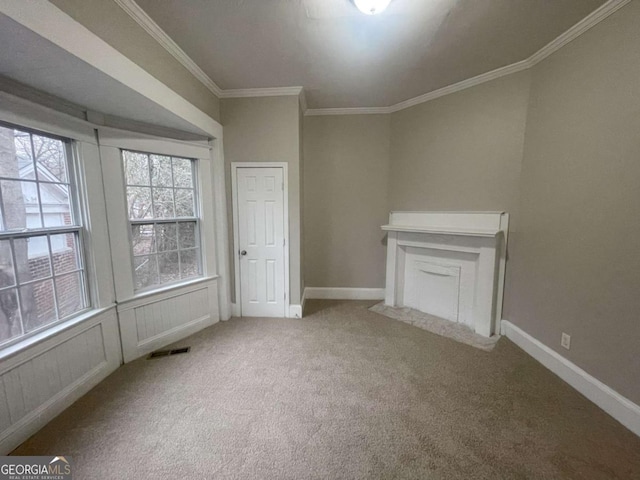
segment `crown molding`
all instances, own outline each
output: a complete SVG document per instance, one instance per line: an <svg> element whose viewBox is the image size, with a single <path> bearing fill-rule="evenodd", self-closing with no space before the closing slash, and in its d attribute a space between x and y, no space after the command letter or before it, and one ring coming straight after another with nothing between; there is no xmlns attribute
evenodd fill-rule
<svg viewBox="0 0 640 480"><path fill-rule="evenodd" d="M387 107L365 107L308 109L303 87L286 87L235 89L223 90L154 22L134 0L113 0L191 73L213 93L219 98L238 98L298 95L305 116L339 115L389 114L499 78L508 75L531 68L629 3L632 0L610 0L545 46L526 59L421 95Z"/></svg>
<svg viewBox="0 0 640 480"><path fill-rule="evenodd" d="M496 69L491 71L430 92L393 105L389 107L389 112L392 113L454 93L463 90L518 72L528 69L530 65L527 59L519 62Z"/></svg>
<svg viewBox="0 0 640 480"><path fill-rule="evenodd" d="M299 86L294 86L292 87L276 87L258 88L236 89L230 89L221 91L219 98L235 98L258 97L289 96L299 96L303 91L303 87Z"/></svg>
<svg viewBox="0 0 640 480"><path fill-rule="evenodd" d="M306 116L339 115L385 114L397 112L413 106L469 88L486 82L530 68L529 60L524 60L462 81L407 100L387 107L372 107L338 108L310 109L306 111Z"/></svg>
<svg viewBox="0 0 640 480"><path fill-rule="evenodd" d="M148 33L169 53L177 60L206 87L219 98L231 98L302 95L303 87L296 86L290 87L235 89L222 90L176 43L134 0L114 0L126 13ZM302 100L306 111L306 100Z"/></svg>
<svg viewBox="0 0 640 480"><path fill-rule="evenodd" d="M528 58L527 61L530 67L535 65L557 51L561 48L593 27L630 2L632 0L610 0L604 4L579 22Z"/></svg>
<svg viewBox="0 0 640 480"><path fill-rule="evenodd" d="M167 33L162 30L156 22L133 0L114 0L120 7L148 33L169 53L177 60L195 77L207 88L219 98L223 90L175 43Z"/></svg>
<svg viewBox="0 0 640 480"><path fill-rule="evenodd" d="M350 107L348 108L333 108L311 109L306 110L305 116L313 116L336 115L360 115L383 114L391 113L391 107Z"/></svg>
<svg viewBox="0 0 640 480"><path fill-rule="evenodd" d="M596 10L528 58L523 60L471 78L407 100L387 107L337 108L310 109L306 111L306 116L327 115L369 114L392 113L447 95L508 75L531 68L560 49L564 46L590 29L630 2L632 0L610 0Z"/></svg>
<svg viewBox="0 0 640 480"><path fill-rule="evenodd" d="M300 93L299 94L299 100L301 109L303 114L305 114L307 110L308 106L307 104L306 97L304 89L301 89Z"/></svg>

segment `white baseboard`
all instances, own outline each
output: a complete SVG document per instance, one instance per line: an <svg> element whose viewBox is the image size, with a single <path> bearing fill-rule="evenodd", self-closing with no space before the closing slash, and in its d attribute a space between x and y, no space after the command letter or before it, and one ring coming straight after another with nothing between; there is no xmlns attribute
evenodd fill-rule
<svg viewBox="0 0 640 480"><path fill-rule="evenodd" d="M303 318L304 307L306 299L306 288L305 288L302 295L301 299L300 304L291 304L289 307L289 313L288 318Z"/></svg>
<svg viewBox="0 0 640 480"><path fill-rule="evenodd" d="M304 305L306 300L305 296L306 292L306 288L302 296L300 304L290 304L287 316L287 318L302 318L303 316ZM231 313L233 317L241 317L240 304L231 303Z"/></svg>
<svg viewBox="0 0 640 480"><path fill-rule="evenodd" d="M301 301L301 317L302 317L304 313L304 309L307 297L307 291L306 286L303 290Z"/></svg>
<svg viewBox="0 0 640 480"><path fill-rule="evenodd" d="M562 356L513 324L506 320L501 320L501 333L550 370L634 433L640 437L640 406L621 395Z"/></svg>
<svg viewBox="0 0 640 480"><path fill-rule="evenodd" d="M318 299L363 300L383 300L385 296L385 288L345 288L323 287L308 287L305 289L306 299Z"/></svg>

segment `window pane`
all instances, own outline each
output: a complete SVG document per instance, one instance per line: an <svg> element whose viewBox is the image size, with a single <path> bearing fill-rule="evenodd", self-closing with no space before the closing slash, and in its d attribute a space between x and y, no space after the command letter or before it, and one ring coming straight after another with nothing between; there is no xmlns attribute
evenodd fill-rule
<svg viewBox="0 0 640 480"><path fill-rule="evenodd" d="M47 280L20 287L20 294L21 298L25 332L30 332L42 326L56 321L55 304L53 284L53 280Z"/></svg>
<svg viewBox="0 0 640 480"><path fill-rule="evenodd" d="M173 158L173 164L174 186L179 187L193 188L194 184L192 176L192 161L187 159Z"/></svg>
<svg viewBox="0 0 640 480"><path fill-rule="evenodd" d="M133 252L136 256L149 254L156 251L155 244L155 227L151 224L143 224L139 225L132 225L132 236Z"/></svg>
<svg viewBox="0 0 640 480"><path fill-rule="evenodd" d="M13 266L13 261L10 240L0 240L0 289L3 288L15 285L15 278ZM1 334L0 335L0 341L2 341Z"/></svg>
<svg viewBox="0 0 640 480"><path fill-rule="evenodd" d="M72 216L72 189L67 156L69 142L42 134L34 134L16 129L0 128L0 176L8 180L0 180L0 191L2 195L2 212L5 217L0 219L0 229L11 234L7 240L0 240L0 342L29 333L58 321L60 311L66 316L85 307L84 275L81 258L82 251L79 233L58 233L55 229L75 225ZM28 230L45 228L51 233L33 232ZM14 235L13 230L20 231Z"/></svg>
<svg viewBox="0 0 640 480"><path fill-rule="evenodd" d="M41 235L28 238L14 239L14 245L18 267L18 281L22 284L27 282L52 276L48 242L46 235Z"/></svg>
<svg viewBox="0 0 640 480"><path fill-rule="evenodd" d="M147 187L127 187L127 196L129 219L142 219L153 218L153 212L151 198L151 189Z"/></svg>
<svg viewBox="0 0 640 480"><path fill-rule="evenodd" d="M153 186L166 187L173 187L172 173L171 158L157 155L150 155L151 161L151 177Z"/></svg>
<svg viewBox="0 0 640 480"><path fill-rule="evenodd" d="M58 309L60 318L65 318L85 308L82 287L82 274L78 272L61 276L55 279L57 299Z"/></svg>
<svg viewBox="0 0 640 480"><path fill-rule="evenodd" d="M20 179L35 179L33 167L31 141L28 133L8 128L0 127L0 155L2 155L2 160L0 163L0 176L9 178Z"/></svg>
<svg viewBox="0 0 640 480"><path fill-rule="evenodd" d="M157 260L155 255L146 255L148 256L134 257L135 283L136 289L148 287L159 283L158 279Z"/></svg>
<svg viewBox="0 0 640 480"><path fill-rule="evenodd" d="M72 224L71 219L71 211L69 199L69 189L67 185L46 183L39 183L40 197L43 207L44 227L58 227Z"/></svg>
<svg viewBox="0 0 640 480"><path fill-rule="evenodd" d="M178 225L179 237L179 241L180 249L188 248L192 248L196 246L196 222L180 222Z"/></svg>
<svg viewBox="0 0 640 480"><path fill-rule="evenodd" d="M156 224L155 228L156 230L156 238L157 250L160 252L170 250L177 250L177 234L176 230L177 228L176 224Z"/></svg>
<svg viewBox="0 0 640 480"><path fill-rule="evenodd" d="M127 185L150 185L149 176L149 169L148 156L145 154L127 151L123 151L124 165L124 169L126 177L126 181Z"/></svg>
<svg viewBox="0 0 640 480"><path fill-rule="evenodd" d="M188 250L180 250L181 276L182 278L186 278L196 276L200 274L199 267L199 253L198 249L192 249Z"/></svg>
<svg viewBox="0 0 640 480"><path fill-rule="evenodd" d="M199 274L199 242L196 221L186 221L183 226L177 219L196 216L196 193L194 183L194 165L193 160L154 154L133 154L133 152L123 151L124 166L127 184L127 197L130 221L144 219L150 223L142 225L131 225L131 234L134 259L134 282L137 289L143 288L179 280L185 274L190 277ZM186 262L185 267L181 268L179 251L184 248L195 251L185 253ZM135 168L141 171L144 166L148 166L149 174L130 171ZM166 224L160 220L171 220Z"/></svg>
<svg viewBox="0 0 640 480"><path fill-rule="evenodd" d="M0 290L0 343L22 334L18 304L17 290L14 288L6 290Z"/></svg>
<svg viewBox="0 0 640 480"><path fill-rule="evenodd" d="M42 181L61 182L68 182L68 178L66 170L65 148L64 143L60 140L37 135L33 134L32 137L38 176L38 180Z"/></svg>
<svg viewBox="0 0 640 480"><path fill-rule="evenodd" d="M80 260L80 252L78 244L78 238L76 233L68 233L66 234L51 235L50 238L54 270L55 274L57 275L81 269Z"/></svg>
<svg viewBox="0 0 640 480"><path fill-rule="evenodd" d="M167 188L153 188L154 214L154 218L173 218L175 215L174 210L173 189Z"/></svg>
<svg viewBox="0 0 640 480"><path fill-rule="evenodd" d="M5 218L3 219L4 229L8 230L13 229L38 228L42 227L38 197L38 192L37 183L33 182L6 180L2 180L0 184L2 191L2 196Z"/></svg>
<svg viewBox="0 0 640 480"><path fill-rule="evenodd" d="M160 273L160 283L169 283L180 279L180 273L178 256L178 252L169 252L167 253L162 253L158 255L158 262Z"/></svg>
<svg viewBox="0 0 640 480"><path fill-rule="evenodd" d="M175 189L175 198L176 206L175 211L176 217L191 217L195 216L194 203L194 191L187 189Z"/></svg>

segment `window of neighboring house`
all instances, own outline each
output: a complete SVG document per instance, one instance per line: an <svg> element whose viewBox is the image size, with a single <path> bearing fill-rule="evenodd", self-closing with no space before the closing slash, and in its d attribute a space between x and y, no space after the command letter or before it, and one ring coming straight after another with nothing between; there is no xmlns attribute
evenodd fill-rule
<svg viewBox="0 0 640 480"><path fill-rule="evenodd" d="M17 127L0 124L0 344L8 344L69 318L88 307L88 299L82 249L82 225L76 208L78 204L73 181L71 154L71 141Z"/></svg>
<svg viewBox="0 0 640 480"><path fill-rule="evenodd" d="M172 283L201 275L199 220L197 208L196 171L196 160L122 150L124 167L128 214L130 223L133 259L135 289L139 290Z"/></svg>

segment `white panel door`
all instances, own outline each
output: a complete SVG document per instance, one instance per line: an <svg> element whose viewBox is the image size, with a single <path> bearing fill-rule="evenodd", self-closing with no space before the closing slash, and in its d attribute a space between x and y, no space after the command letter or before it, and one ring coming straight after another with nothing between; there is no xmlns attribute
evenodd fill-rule
<svg viewBox="0 0 640 480"><path fill-rule="evenodd" d="M243 316L285 317L285 277L284 197L284 169L279 167L242 167L237 169L237 186L239 250L237 259L240 263L241 306Z"/></svg>

